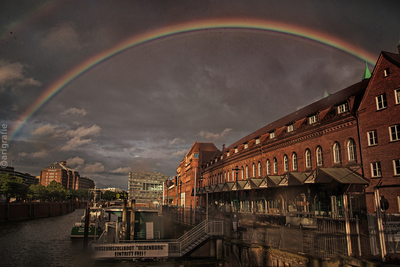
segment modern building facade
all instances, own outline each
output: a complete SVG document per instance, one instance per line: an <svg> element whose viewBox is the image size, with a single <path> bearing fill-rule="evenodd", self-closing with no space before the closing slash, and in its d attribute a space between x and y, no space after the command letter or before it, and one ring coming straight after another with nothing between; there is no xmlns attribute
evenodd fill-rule
<svg viewBox="0 0 400 267"><path fill-rule="evenodd" d="M83 189L89 189L95 187L94 181L88 178L80 177L79 173L66 165L66 161L59 161L61 162L56 162L46 167L41 171L40 180L40 184L46 186L50 184L50 182L54 180L62 185L67 188L76 189L74 190Z"/></svg>
<svg viewBox="0 0 400 267"><path fill-rule="evenodd" d="M141 171L143 172L129 172L128 191L129 199L135 199L137 203L161 202L163 194L163 185L165 181L169 179L169 176L159 173L151 172L147 172Z"/></svg>
<svg viewBox="0 0 400 267"><path fill-rule="evenodd" d="M374 190L377 186L389 203L388 213L398 213L400 209L400 114L398 108L400 108L400 55L382 51L372 75L367 68L362 80L276 121L241 139L220 151L214 151L213 156L197 165L196 175L184 175L183 169L187 167L187 159L191 154L193 146L177 169L178 177L178 194L191 192L196 186L196 197L205 206L206 195L210 204L236 211L283 215L291 211L301 211L323 216L336 217L343 217L345 207L349 208L351 215L374 213L376 208ZM188 203L186 196L186 205L193 205L193 201ZM179 204L179 198L173 204Z"/></svg>

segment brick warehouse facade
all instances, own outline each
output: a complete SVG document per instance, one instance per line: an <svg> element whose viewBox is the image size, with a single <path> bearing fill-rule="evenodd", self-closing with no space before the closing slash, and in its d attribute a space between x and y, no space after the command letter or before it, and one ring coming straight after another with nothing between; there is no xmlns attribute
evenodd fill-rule
<svg viewBox="0 0 400 267"><path fill-rule="evenodd" d="M388 213L398 213L400 209L400 170L400 114L398 110L400 102L400 55L382 51L371 77L365 75L363 80L282 118L241 139L228 147L216 152L208 161L203 160L196 171L201 179L196 178L196 197L205 206L205 193L209 194L212 204L221 207L235 209L246 212L260 212L270 214L284 214L290 211L305 211L324 216L340 216L345 202L349 203L350 210L356 214L362 212L375 213L373 190L376 185L381 185L380 192L389 202ZM193 203L193 193L188 200L188 193L194 189L193 175L182 176L183 161L191 156L194 145L178 167L178 177L181 176L185 186L185 204ZM174 204L181 204L173 200Z"/></svg>
<svg viewBox="0 0 400 267"><path fill-rule="evenodd" d="M55 180L57 182L67 188L76 189L74 190L83 189L90 189L95 187L94 181L88 178L80 177L80 173L67 166L65 161L59 161L61 162L56 162L46 167L41 171L39 183L45 186L49 185L51 181Z"/></svg>

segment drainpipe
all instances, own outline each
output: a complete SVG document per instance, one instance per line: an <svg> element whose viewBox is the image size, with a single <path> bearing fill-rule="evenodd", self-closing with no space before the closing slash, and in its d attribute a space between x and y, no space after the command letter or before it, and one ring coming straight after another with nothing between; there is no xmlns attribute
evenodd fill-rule
<svg viewBox="0 0 400 267"><path fill-rule="evenodd" d="M356 115L357 125L358 139L360 155L360 162L362 173L362 177L365 178L364 174L363 159L362 155L361 140L359 125L359 118L356 112L355 117Z"/></svg>

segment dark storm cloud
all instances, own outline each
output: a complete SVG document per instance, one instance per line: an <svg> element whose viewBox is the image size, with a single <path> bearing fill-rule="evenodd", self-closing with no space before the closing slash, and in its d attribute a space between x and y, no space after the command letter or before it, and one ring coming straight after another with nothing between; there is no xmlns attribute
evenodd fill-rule
<svg viewBox="0 0 400 267"><path fill-rule="evenodd" d="M301 38L263 31L226 29L218 29L170 36L137 46L116 55L95 66L68 84L29 119L10 146L9 155L18 171L26 171L38 176L41 169L55 161L65 160L84 176L94 179L99 187L120 187L126 189L128 172L142 170L155 171L170 175L176 174L176 167L195 141L212 142L219 148L224 144L229 145L271 122L321 98L325 92L333 93L361 80L365 62L338 50ZM37 6L29 2L6 1L0 9L1 26L0 47L0 122L10 124L51 84L82 62L136 35L171 24L205 18L242 17L279 21L327 33L359 46L378 55L381 50L393 51L400 35L397 1L385 1L384 5L373 1L237 1L120 1L101 2L85 1L61 2L52 6L51 12L34 14Z"/></svg>

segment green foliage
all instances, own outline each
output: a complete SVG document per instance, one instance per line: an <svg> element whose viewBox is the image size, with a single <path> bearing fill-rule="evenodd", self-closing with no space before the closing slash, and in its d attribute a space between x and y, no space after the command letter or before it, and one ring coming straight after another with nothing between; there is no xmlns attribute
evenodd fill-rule
<svg viewBox="0 0 400 267"><path fill-rule="evenodd" d="M29 198L30 198L34 200L46 201L48 198L48 192L45 186L44 186L40 184L34 184L29 187Z"/></svg>
<svg viewBox="0 0 400 267"><path fill-rule="evenodd" d="M117 196L116 192L110 191L109 190L105 191L102 195L102 199L110 201L111 200L115 200L116 198L116 194Z"/></svg>
<svg viewBox="0 0 400 267"><path fill-rule="evenodd" d="M26 198L28 193L28 186L24 183L22 178L14 176L12 176L8 174L1 174L0 177L0 194L4 195L7 199L8 202L13 197L17 199L18 201Z"/></svg>

